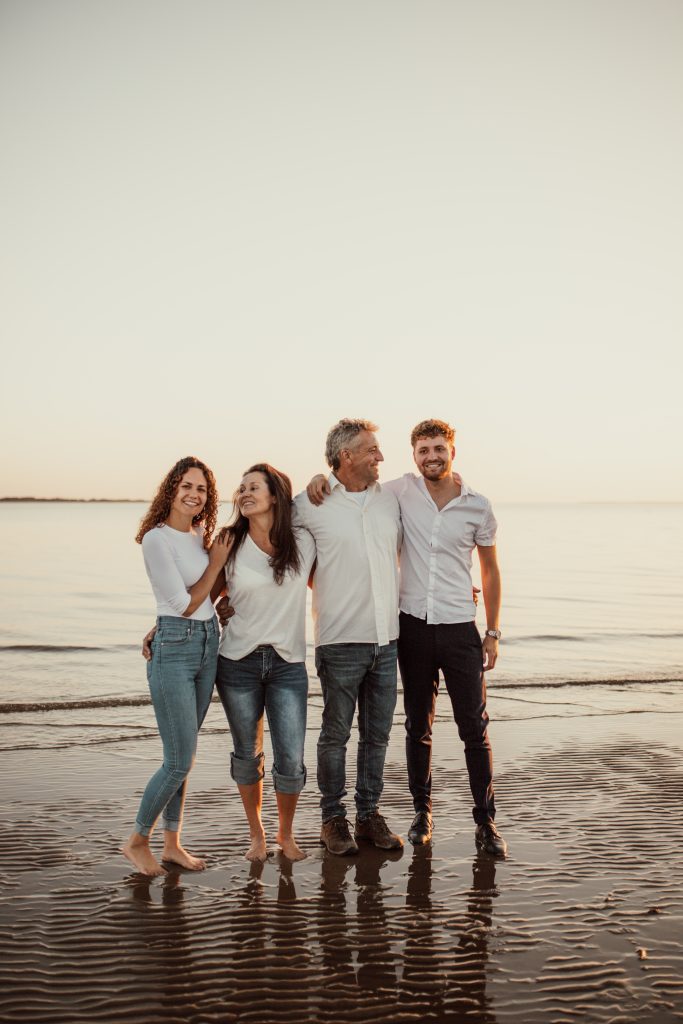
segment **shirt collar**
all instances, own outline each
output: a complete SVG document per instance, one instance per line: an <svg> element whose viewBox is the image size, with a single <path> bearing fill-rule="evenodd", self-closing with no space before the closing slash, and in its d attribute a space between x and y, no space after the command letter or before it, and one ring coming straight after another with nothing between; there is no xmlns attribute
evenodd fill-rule
<svg viewBox="0 0 683 1024"><path fill-rule="evenodd" d="M457 472L453 472L453 476L456 481L461 487L461 493L459 497L463 497L474 493L471 489ZM433 500L426 486L424 477L420 474L414 476L417 485L428 499L433 503ZM459 499L451 499L455 501Z"/></svg>
<svg viewBox="0 0 683 1024"><path fill-rule="evenodd" d="M349 493L341 481L335 476L334 472L331 472L328 477L328 481L331 492L335 490L335 488L340 487L344 492ZM369 484L366 490L370 492L381 490L381 486L378 481L372 484Z"/></svg>

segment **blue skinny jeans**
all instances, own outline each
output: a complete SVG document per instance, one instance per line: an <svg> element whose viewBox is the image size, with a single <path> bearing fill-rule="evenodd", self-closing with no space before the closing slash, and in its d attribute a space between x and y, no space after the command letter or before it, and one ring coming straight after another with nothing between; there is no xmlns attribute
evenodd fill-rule
<svg viewBox="0 0 683 1024"><path fill-rule="evenodd" d="M142 797L134 830L145 837L150 834L159 816L163 813L163 829L180 832L182 821L187 779L195 758L198 734L209 706L215 681L219 639L217 619L204 621L172 616L162 616L157 619L157 631L152 644L152 658L147 667L148 683L163 747L163 763L147 784Z"/></svg>

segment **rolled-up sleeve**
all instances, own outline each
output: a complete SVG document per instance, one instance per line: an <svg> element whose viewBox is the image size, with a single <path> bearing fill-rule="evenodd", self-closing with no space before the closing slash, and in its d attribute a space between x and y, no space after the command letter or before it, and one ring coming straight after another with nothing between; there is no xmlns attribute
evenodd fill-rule
<svg viewBox="0 0 683 1024"><path fill-rule="evenodd" d="M475 536L475 543L479 546L491 546L495 545L498 525L493 512L491 505L487 502L486 508L483 510L481 522L476 529Z"/></svg>
<svg viewBox="0 0 683 1024"><path fill-rule="evenodd" d="M190 597L174 558L173 553L164 540L159 530L151 530L144 536L142 544L144 564L156 598L170 607L180 616L184 614L190 602Z"/></svg>

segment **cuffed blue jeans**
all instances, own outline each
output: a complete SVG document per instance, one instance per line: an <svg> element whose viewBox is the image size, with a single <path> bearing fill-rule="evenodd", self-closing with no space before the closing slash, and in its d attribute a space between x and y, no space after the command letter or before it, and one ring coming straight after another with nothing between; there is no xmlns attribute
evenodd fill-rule
<svg viewBox="0 0 683 1024"><path fill-rule="evenodd" d="M322 645L315 649L316 667L320 679L324 703L321 731L317 747L318 775L323 823L336 816L347 816L343 801L346 795L346 749L357 707L359 735L355 800L358 819L367 818L377 809L382 791L384 764L397 696L397 643L393 641L385 646L368 643L350 643Z"/></svg>
<svg viewBox="0 0 683 1024"><path fill-rule="evenodd" d="M304 662L288 663L269 645L263 645L242 659L232 660L221 655L218 659L217 689L227 717L234 746L231 758L231 774L237 785L251 785L260 781L264 774L263 729L264 711L268 721L273 749L272 777L276 791L288 794L299 794L305 785L304 747L307 711L308 678Z"/></svg>
<svg viewBox="0 0 683 1024"><path fill-rule="evenodd" d="M205 621L163 615L157 619L157 631L152 643L152 658L147 667L149 688L163 746L163 764L149 781L143 794L134 830L145 836L150 834L159 816L163 812L163 828L172 831L179 831L181 826L187 778L195 759L198 733L209 706L215 681L218 650L218 625L216 619Z"/></svg>

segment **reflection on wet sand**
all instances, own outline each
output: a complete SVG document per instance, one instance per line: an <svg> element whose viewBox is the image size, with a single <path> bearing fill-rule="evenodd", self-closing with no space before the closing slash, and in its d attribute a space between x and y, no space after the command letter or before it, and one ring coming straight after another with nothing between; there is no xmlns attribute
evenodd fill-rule
<svg viewBox="0 0 683 1024"><path fill-rule="evenodd" d="M645 713L634 720L634 734L606 739L605 718L584 719L580 738L551 741L540 726L527 754L498 773L512 855L504 863L476 853L459 786L441 787L440 827L432 847L388 853L364 845L357 857L334 857L318 848L319 812L314 800L302 804L300 832L309 857L293 864L277 853L264 864L247 864L235 831L242 807L215 784L224 770L225 746L219 737L210 761L211 736L202 748L206 775L192 803L193 846L209 855L209 869L201 873L175 871L151 881L127 874L115 855L128 812L119 792L132 791L140 760L115 759L107 750L83 767L79 755L51 753L44 768L45 791L25 786L25 752L7 756L3 764L7 824L1 836L0 1016L10 1024L109 1024L116 1020L145 1024L453 1024L540 1024L568 1020L599 1024L619 1019L635 1024L677 1024L683 1017L683 988L680 977L683 900L679 880L683 865L683 756L676 738L661 739L669 719ZM391 821L410 820L402 754L398 738L382 798ZM57 797L78 770L82 796L63 808Z"/></svg>
<svg viewBox="0 0 683 1024"><path fill-rule="evenodd" d="M410 865L406 893L407 930L400 1002L415 1011L420 1000L424 1001L423 1014L431 1019L447 1022L461 1020L464 1014L474 1014L474 1019L482 1024L495 1024L496 1018L486 994L486 968L488 960L488 939L492 924L493 900L497 894L495 887L496 861L485 854L477 854L472 864L472 885L465 896L467 901L457 944L452 945L452 936L443 932L443 909L441 900L434 900L432 890L433 866L433 852L431 847L416 848Z"/></svg>

